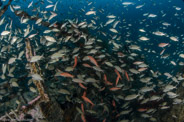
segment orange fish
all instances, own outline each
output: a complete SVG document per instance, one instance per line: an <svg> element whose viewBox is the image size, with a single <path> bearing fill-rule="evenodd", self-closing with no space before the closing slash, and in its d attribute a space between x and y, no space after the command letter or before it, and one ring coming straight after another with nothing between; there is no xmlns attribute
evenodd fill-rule
<svg viewBox="0 0 184 122"><path fill-rule="evenodd" d="M84 96L82 96L82 98L84 101L90 103L93 107L94 105L94 103L88 98Z"/></svg>
<svg viewBox="0 0 184 122"><path fill-rule="evenodd" d="M105 122L106 122L106 118L102 121Z"/></svg>
<svg viewBox="0 0 184 122"><path fill-rule="evenodd" d="M81 83L79 83L79 86L84 89L87 89L87 87L86 87Z"/></svg>
<svg viewBox="0 0 184 122"><path fill-rule="evenodd" d="M87 97L86 96L86 91L84 91L83 96Z"/></svg>
<svg viewBox="0 0 184 122"><path fill-rule="evenodd" d="M88 65L90 64L85 63L81 64L85 67L92 68L92 66Z"/></svg>
<svg viewBox="0 0 184 122"><path fill-rule="evenodd" d="M73 70L77 65L77 56L76 55L74 61Z"/></svg>
<svg viewBox="0 0 184 122"><path fill-rule="evenodd" d="M92 56L88 56L88 57L93 64L95 64L98 68L99 66L97 62Z"/></svg>
<svg viewBox="0 0 184 122"><path fill-rule="evenodd" d="M81 103L81 109L84 114L84 105L85 104Z"/></svg>
<svg viewBox="0 0 184 122"><path fill-rule="evenodd" d="M115 91L120 89L122 88L117 87L113 87L108 90Z"/></svg>
<svg viewBox="0 0 184 122"><path fill-rule="evenodd" d="M113 83L112 83L108 81L107 82L107 78L106 74L104 74L104 78L105 84L109 85L113 85Z"/></svg>
<svg viewBox="0 0 184 122"><path fill-rule="evenodd" d="M117 85L120 78L121 77L117 76L116 81L116 85Z"/></svg>
<svg viewBox="0 0 184 122"><path fill-rule="evenodd" d="M104 81L107 81L107 77L105 73L104 76Z"/></svg>
<svg viewBox="0 0 184 122"><path fill-rule="evenodd" d="M113 100L112 103L113 107L116 107L115 100Z"/></svg>
<svg viewBox="0 0 184 122"><path fill-rule="evenodd" d="M128 81L130 81L129 77L127 72L125 70L125 75Z"/></svg>
<svg viewBox="0 0 184 122"><path fill-rule="evenodd" d="M120 78L122 81L122 78L120 74L116 68L115 71L116 73Z"/></svg>
<svg viewBox="0 0 184 122"><path fill-rule="evenodd" d="M83 122L87 122L86 121L84 114L81 114L81 118Z"/></svg>
<svg viewBox="0 0 184 122"><path fill-rule="evenodd" d="M109 85L113 85L114 84L109 81L106 81L105 84Z"/></svg>
<svg viewBox="0 0 184 122"><path fill-rule="evenodd" d="M60 75L64 77L69 77L74 78L74 76L68 73L61 73Z"/></svg>
<svg viewBox="0 0 184 122"><path fill-rule="evenodd" d="M149 110L146 108L139 108L138 110L139 112L143 112Z"/></svg>

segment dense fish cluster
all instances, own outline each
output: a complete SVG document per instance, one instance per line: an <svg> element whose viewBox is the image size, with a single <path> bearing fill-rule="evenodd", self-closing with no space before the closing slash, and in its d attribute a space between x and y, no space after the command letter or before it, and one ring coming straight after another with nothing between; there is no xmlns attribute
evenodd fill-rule
<svg viewBox="0 0 184 122"><path fill-rule="evenodd" d="M12 19L5 15L0 18L0 24L1 28L0 33L0 69L0 114L1 116L12 109L20 109L21 106L27 104L34 98L39 96L38 90L32 81L43 81L45 87L48 92L51 99L55 99L64 111L66 115L70 116L70 121L81 121L85 122L92 121L115 122L136 122L137 120L157 122L159 119L157 113L161 111L166 111L172 108L173 104L184 104L183 98L176 91L178 87L184 86L182 73L171 74L174 72L160 72L157 68L153 68L151 63L146 59L147 55L151 55L155 54L164 63L166 59L170 59L168 54L164 54L172 44L178 43L182 39L176 35L163 31L173 25L164 21L159 23L161 27L149 33L146 19L153 19L166 16L165 11L161 11L162 15L148 12L143 14L144 19L140 21L141 28L135 31L140 34L135 41L128 37L133 35L130 30L132 24L111 13L106 13L104 9L98 9L93 6L96 2L86 2L88 9L81 8L80 11L83 15L83 19L75 18L58 20L61 16L59 12L60 1L31 1L27 6L28 9L32 9L33 12L37 11L38 15L33 15L26 13L21 5L13 3L9 6L10 12L15 15L17 20ZM134 2L125 2L120 0L121 4L119 5L127 11L132 7L137 10L142 11L146 4L138 4ZM178 57L177 61L173 60L169 60L172 66L183 66L184 53L173 53ZM29 71L30 67L29 63L36 63L39 67L42 73L33 73ZM26 47L26 41L30 41L34 56L30 56ZM100 18L99 14L103 14L105 21L99 22ZM157 43L153 43L154 38L161 38ZM162 52L149 48L150 45L155 47ZM174 6L175 11L180 11L182 8ZM126 30L124 39L121 29ZM40 7L36 8L37 4L44 6L44 9ZM37 118L31 113L33 118L39 121L38 116ZM21 24L21 27L16 26L17 23ZM18 117L19 121L25 118ZM63 121L68 121L66 116ZM66 111L69 110L73 112L71 117L71 112ZM144 46L140 45L145 42ZM69 9L72 10L71 6Z"/></svg>

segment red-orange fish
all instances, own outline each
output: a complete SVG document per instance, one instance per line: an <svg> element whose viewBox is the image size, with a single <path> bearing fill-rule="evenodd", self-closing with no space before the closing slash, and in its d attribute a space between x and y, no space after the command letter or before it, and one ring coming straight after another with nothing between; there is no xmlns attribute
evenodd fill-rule
<svg viewBox="0 0 184 122"><path fill-rule="evenodd" d="M90 103L93 107L94 105L94 103L88 98L84 96L82 96L82 98L84 101Z"/></svg>
<svg viewBox="0 0 184 122"><path fill-rule="evenodd" d="M139 108L138 110L139 112L143 112L149 110L146 108Z"/></svg>
<svg viewBox="0 0 184 122"><path fill-rule="evenodd" d="M99 66L97 62L92 56L88 56L88 57L93 64L95 64L98 68Z"/></svg>
<svg viewBox="0 0 184 122"><path fill-rule="evenodd" d="M120 74L116 68L115 71L116 73L120 78L122 81L122 78Z"/></svg>
<svg viewBox="0 0 184 122"><path fill-rule="evenodd" d="M84 91L83 94L83 96L87 97L86 96L86 91Z"/></svg>
<svg viewBox="0 0 184 122"><path fill-rule="evenodd" d="M105 122L106 122L106 118L102 121Z"/></svg>
<svg viewBox="0 0 184 122"><path fill-rule="evenodd" d="M83 122L87 122L86 121L84 114L81 114L81 118Z"/></svg>
<svg viewBox="0 0 184 122"><path fill-rule="evenodd" d="M114 84L109 81L106 81L105 84L109 85L113 85Z"/></svg>
<svg viewBox="0 0 184 122"><path fill-rule="evenodd" d="M61 73L60 75L64 77L69 77L74 78L74 76L68 73Z"/></svg>
<svg viewBox="0 0 184 122"><path fill-rule="evenodd" d="M81 103L81 109L84 115L84 105L85 104Z"/></svg>
<svg viewBox="0 0 184 122"><path fill-rule="evenodd" d="M76 55L74 61L73 70L77 65L77 56Z"/></svg>
<svg viewBox="0 0 184 122"><path fill-rule="evenodd" d="M86 90L88 88L86 87L81 83L79 83L79 86L84 89Z"/></svg>
<svg viewBox="0 0 184 122"><path fill-rule="evenodd" d="M120 89L122 88L117 87L113 87L108 90L115 91Z"/></svg>
<svg viewBox="0 0 184 122"><path fill-rule="evenodd" d="M127 72L125 70L125 75L127 80L130 81L129 77Z"/></svg>
<svg viewBox="0 0 184 122"><path fill-rule="evenodd" d="M120 78L121 77L117 76L116 81L116 85L117 85Z"/></svg>
<svg viewBox="0 0 184 122"><path fill-rule="evenodd" d="M104 76L104 81L107 81L107 77L105 73Z"/></svg>
<svg viewBox="0 0 184 122"><path fill-rule="evenodd" d="M112 83L108 81L107 82L107 78L106 74L104 74L104 78L105 84L109 85L113 85L113 83Z"/></svg>
<svg viewBox="0 0 184 122"><path fill-rule="evenodd" d="M114 99L112 102L113 107L116 107L116 104Z"/></svg>
<svg viewBox="0 0 184 122"><path fill-rule="evenodd" d="M85 67L92 68L92 66L86 63L81 64Z"/></svg>

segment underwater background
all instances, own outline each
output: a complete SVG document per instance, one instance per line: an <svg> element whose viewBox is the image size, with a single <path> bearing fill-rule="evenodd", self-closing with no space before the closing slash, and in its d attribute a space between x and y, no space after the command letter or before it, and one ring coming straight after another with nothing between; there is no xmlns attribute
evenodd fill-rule
<svg viewBox="0 0 184 122"><path fill-rule="evenodd" d="M166 33L171 36L177 36L181 40L183 39L183 25L184 19L182 18L183 14L182 8L184 3L182 0L170 0L166 1L154 0L149 1L143 0L131 1L115 0L110 0L106 1L102 0L93 1L73 0L66 0L68 1L62 0L64 1L58 1L58 5L57 12L58 16L53 19L52 22L58 21L62 21L66 19L73 19L86 20L88 23L93 17L97 17L100 19L96 23L97 28L100 23L104 23L109 19L105 16L112 14L117 16L118 20L123 21L125 18L125 22L120 22L118 26L122 27L120 28L116 27L119 33L117 34L122 37L119 43L124 44L126 40L132 40L132 43L140 45L143 49L146 48L151 50L155 50L156 52L160 52L161 50L157 45L161 42L170 42L169 38L161 37L157 37L151 34L153 32L158 30ZM171 41L171 45L165 53L171 55L167 59L159 60L161 57L152 53L148 53L147 51L140 52L146 57L146 61L149 62L149 66L153 68L158 68L157 70L161 72L168 72L164 70L167 68L170 73L176 73L180 66L174 66L169 62L173 60L178 63L183 60L181 59L179 60L174 54L182 53L182 41L176 43ZM16 5L20 5L22 9L29 13L30 15L34 15L38 12L33 12L27 9L27 7L31 1L25 0L27 1L20 1L22 0L13 2ZM43 0L44 4L39 3L39 0L34 2L38 4L34 7L40 7L41 10L46 10L51 12L52 8L46 9L44 8L50 3ZM80 10L82 9L88 11L93 8L97 12L95 16L86 16L84 12ZM144 35L148 35L146 36L152 39L147 42L139 42L137 41L139 37ZM156 18L148 18L142 15L146 13L150 13L158 15ZM12 13L9 9L6 13L10 18L17 18ZM162 22L166 22L172 25L168 27L163 29ZM110 33L108 27L101 28L98 30ZM122 3L125 2L132 2L134 5L123 6ZM95 34L94 31L92 33L103 39L103 38L108 40L108 37L104 37L101 35ZM26 26L19 23L17 19L15 19L16 26ZM138 30L142 28L145 29L146 33L141 34ZM139 9L135 8L140 5L145 5ZM181 8L181 10L176 10L175 6ZM88 6L87 4L91 2L93 3ZM103 13L98 12L103 9ZM54 3L57 1L51 1ZM129 23L132 26L128 26ZM127 30L126 27L130 27ZM163 17L161 16L167 14ZM9 1L3 2L5 3ZM43 15L39 15L40 17ZM141 24L139 23L144 22Z"/></svg>
<svg viewBox="0 0 184 122"><path fill-rule="evenodd" d="M109 19L105 17L111 14L117 16L118 20L122 21L118 25L120 28L117 27L118 32L118 36L122 37L118 43L122 44L126 44L125 40L131 40L131 43L141 45L142 49L146 48L147 49L156 51L157 53L163 51L157 46L161 42L170 42L171 44L165 52L169 57L165 59L160 60L161 56L157 55L153 53L149 53L147 50L140 53L146 57L146 61L152 69L157 70L162 73L168 72L174 75L179 69L180 65L173 66L169 61L174 61L177 63L184 61L180 58L180 60L176 54L182 53L182 47L183 41L178 41L177 43L173 42L168 38L155 36L151 33L158 30L167 34L170 36L176 36L179 40L183 40L183 25L184 19L182 18L183 14L182 8L184 3L182 0L170 0L166 1L152 0L151 1L141 0L134 1L112 0L105 1L103 0L92 1L74 0L66 0L68 1L62 0L64 1L58 1L58 6L57 11L58 16L51 20L51 22L60 21L58 22L68 19L76 19L76 18L80 21L84 20L89 22L96 17L100 18L96 22L96 26L99 27L101 23L104 23ZM38 11L33 12L32 10L28 10L27 7L32 1L28 1L29 0L24 1L20 0L21 1L13 1L12 4L21 6L21 8L31 15L34 15L38 13ZM9 16L7 17L15 18L14 23L13 27L22 27L27 25L22 24L17 20L21 18L16 17L9 8L4 16ZM109 26L105 26L107 27L100 28L90 33L98 36L98 37L108 41L108 37L109 36L105 37L94 32L101 31L111 35L109 31ZM46 9L45 7L50 4L47 0L42 3L39 1L34 1L32 2L37 4L34 6L39 8L42 10L51 11L53 8ZM88 11L92 8L97 11L96 15L92 16L86 16L82 10ZM138 38L145 35L151 39L146 42L139 42ZM147 13L158 15L154 18L150 18L142 15ZM164 21L172 25L165 28L162 24ZM122 5L123 2L132 2L134 5ZM139 29L144 29L147 31L144 33L139 32ZM38 27L34 27L41 33L42 30ZM135 8L140 5L144 6L138 9ZM181 10L176 10L176 7L181 8ZM3 2L5 5L8 1ZM53 0L53 3L57 2ZM103 13L98 11L102 11L103 9ZM39 17L43 17L40 14ZM92 3L88 5L91 1ZM28 21L31 23L33 21Z"/></svg>
<svg viewBox="0 0 184 122"><path fill-rule="evenodd" d="M20 106L29 106L28 102L40 95L41 101L48 100L42 93L43 90L47 94L50 101L49 105L40 103L41 109L46 108L51 106L52 110L41 110L43 115L35 116L31 113L37 112L36 103L27 108L35 110L29 113L36 121L52 121L53 112L58 120L53 121L77 121L82 122L89 121L126 122L130 121L134 122L161 121L175 121L179 122L184 120L181 111L184 110L183 103L183 80L184 52L183 48L184 32L184 0L178 0L90 0L25 0L13 0L4 14L0 18L0 31L1 35L0 40L0 76L1 74L0 83L0 108L1 116L5 115L5 113L17 108L17 116L23 111ZM27 51L29 47L27 41L30 43L33 55L27 57ZM8 0L1 0L1 12L8 3ZM53 109L55 107L60 109L57 115ZM38 83L43 84L43 89L38 87ZM13 119L7 116L0 119ZM177 114L175 113L178 108L182 108ZM24 118L18 117L21 120L27 119L25 114ZM21 13L23 10L24 14L17 14L16 12ZM63 117L58 117L61 112ZM50 19L51 15L56 15ZM39 23L38 18L42 18ZM46 29L51 31L46 33ZM50 116L49 111L53 111ZM166 113L167 109L170 113ZM26 22L21 22L25 19ZM33 37L28 37L32 34Z"/></svg>

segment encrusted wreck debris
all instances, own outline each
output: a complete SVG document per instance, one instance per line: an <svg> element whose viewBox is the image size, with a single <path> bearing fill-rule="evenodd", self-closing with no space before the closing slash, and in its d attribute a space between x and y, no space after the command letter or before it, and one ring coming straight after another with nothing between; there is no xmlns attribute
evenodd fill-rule
<svg viewBox="0 0 184 122"><path fill-rule="evenodd" d="M26 117L27 114L31 114L33 118L29 119L31 120L34 119L38 121L39 121L39 118L45 118L47 121L52 122L57 122L62 121L63 117L63 112L57 102L52 99L52 101L49 97L49 96L48 92L44 89L44 86L43 81L39 80L33 80L33 82L37 88L39 93L39 96L29 102L27 106L24 105L19 108L16 110L9 113L8 113L0 118L1 122L2 121L12 120L10 121L17 120L18 120L20 121L28 119ZM28 61L30 66L30 70L31 74L40 74L42 77L41 72L41 70L38 63L32 62L30 62L31 57L34 57L33 50L31 47L30 41L28 40L26 40L26 54L27 61Z"/></svg>

